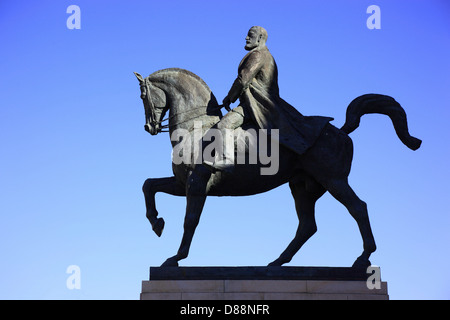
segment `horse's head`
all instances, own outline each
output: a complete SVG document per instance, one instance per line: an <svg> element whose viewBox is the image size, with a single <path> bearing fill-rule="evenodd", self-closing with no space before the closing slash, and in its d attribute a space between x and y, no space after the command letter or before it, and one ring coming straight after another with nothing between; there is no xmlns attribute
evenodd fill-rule
<svg viewBox="0 0 450 320"><path fill-rule="evenodd" d="M163 118L168 108L167 106L166 97L163 91L155 86L146 78L145 79L138 73L134 72L140 84L141 98L144 104L146 123L144 129L151 134L155 135L162 131L162 124Z"/></svg>

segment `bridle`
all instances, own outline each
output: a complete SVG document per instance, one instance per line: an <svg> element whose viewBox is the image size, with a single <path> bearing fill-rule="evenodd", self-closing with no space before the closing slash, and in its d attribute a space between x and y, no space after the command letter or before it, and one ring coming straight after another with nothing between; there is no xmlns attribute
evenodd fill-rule
<svg viewBox="0 0 450 320"><path fill-rule="evenodd" d="M158 121L155 120L156 116L155 109L164 109L164 107L155 107L152 97L150 93L150 88L152 85L146 78L143 84L140 85L145 87L146 91L146 96L151 114L151 120L150 124L155 127L159 126L160 130L157 132L169 132L169 129L189 121L196 119L198 116L191 118L172 124L170 124L170 120L182 114L188 113L197 110L201 108L205 108L205 106L199 106L188 110L183 112L179 112L163 119ZM220 105L218 105L212 108L216 109L220 109L224 106ZM166 124L161 124L166 121L169 122Z"/></svg>
<svg viewBox="0 0 450 320"><path fill-rule="evenodd" d="M170 131L164 129L170 128L169 127L169 125L162 125L162 122L166 121L170 119L170 117L168 117L159 121L155 121L156 117L155 110L157 107L154 105L150 89L151 83L146 79L145 78L143 83L141 83L141 87L145 87L146 91L146 96L148 104L148 107L151 114L151 120L150 124L155 127L158 126L162 129L157 132L168 132ZM157 108L160 109L164 109L162 108Z"/></svg>

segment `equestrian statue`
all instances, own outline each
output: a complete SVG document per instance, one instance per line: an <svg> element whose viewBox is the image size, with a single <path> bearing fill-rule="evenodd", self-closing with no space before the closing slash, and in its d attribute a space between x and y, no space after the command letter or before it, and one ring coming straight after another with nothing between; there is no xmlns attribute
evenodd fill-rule
<svg viewBox="0 0 450 320"><path fill-rule="evenodd" d="M357 197L348 182L353 154L353 144L349 134L357 128L363 115L374 113L387 115L391 120L399 138L409 149L418 150L422 141L409 135L406 113L399 103L390 96L378 94L365 94L353 100L347 108L345 125L339 129L331 124L332 117L305 116L279 96L277 64L266 46L268 35L264 28L256 26L250 29L246 38L245 48L248 52L239 64L237 77L220 106L210 89L200 77L185 69L171 68L158 71L145 78L136 73L145 110L145 130L154 135L163 132L169 132L173 149L173 158L180 157L186 161L172 161L173 177L147 179L143 186L146 208L146 215L155 233L160 237L164 227L164 220L158 216L155 201L155 193L162 192L177 196L184 196L187 200L182 240L177 254L167 259L161 266L178 266L178 261L187 257L207 196L245 196L259 194L289 183L299 221L295 236L278 258L268 266L280 266L289 262L302 246L317 230L315 218L315 202L327 191L338 201L344 205L357 223L363 240L363 252L354 262L353 267L365 268L370 265L369 257L377 249L369 220L366 203ZM261 161L249 161L253 145L246 136L258 142L267 139L277 144L270 151L277 156L276 170L267 174L262 174L262 169L268 164ZM234 133L231 144L222 139L206 139L209 133L216 132L225 137L230 131ZM231 110L230 105L239 99L239 105ZM230 112L223 117L221 107ZM243 158L235 157L238 152L245 153ZM257 153L262 146L256 143ZM198 150L190 155L189 150ZM185 135L179 140L180 132ZM202 152L209 155L202 158Z"/></svg>

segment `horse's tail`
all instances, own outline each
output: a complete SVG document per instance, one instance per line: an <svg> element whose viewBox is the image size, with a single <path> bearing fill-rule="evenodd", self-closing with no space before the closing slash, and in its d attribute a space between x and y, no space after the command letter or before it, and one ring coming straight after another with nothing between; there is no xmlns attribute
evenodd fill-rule
<svg viewBox="0 0 450 320"><path fill-rule="evenodd" d="M406 112L396 100L389 96L377 94L367 94L356 98L348 106L346 114L346 121L341 130L348 134L358 128L360 121L360 119L363 115L368 114L375 113L387 115L391 119L399 139L409 148L416 151L420 146L422 142L421 140L414 137L409 134L407 122Z"/></svg>

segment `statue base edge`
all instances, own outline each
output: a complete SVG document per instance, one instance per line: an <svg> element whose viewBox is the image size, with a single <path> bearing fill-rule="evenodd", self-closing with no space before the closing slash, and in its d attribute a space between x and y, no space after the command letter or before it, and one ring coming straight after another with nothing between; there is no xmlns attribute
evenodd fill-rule
<svg viewBox="0 0 450 320"><path fill-rule="evenodd" d="M374 287L368 278L370 274L365 273L365 270L356 270L352 268L332 267L161 267L150 267L150 281L143 281L140 300L389 300L386 282L379 280L378 285Z"/></svg>
<svg viewBox="0 0 450 320"><path fill-rule="evenodd" d="M357 281L366 281L369 275L364 268L342 267L299 267L295 266L275 267L265 267L245 266L243 267L150 267L150 280L334 280Z"/></svg>

